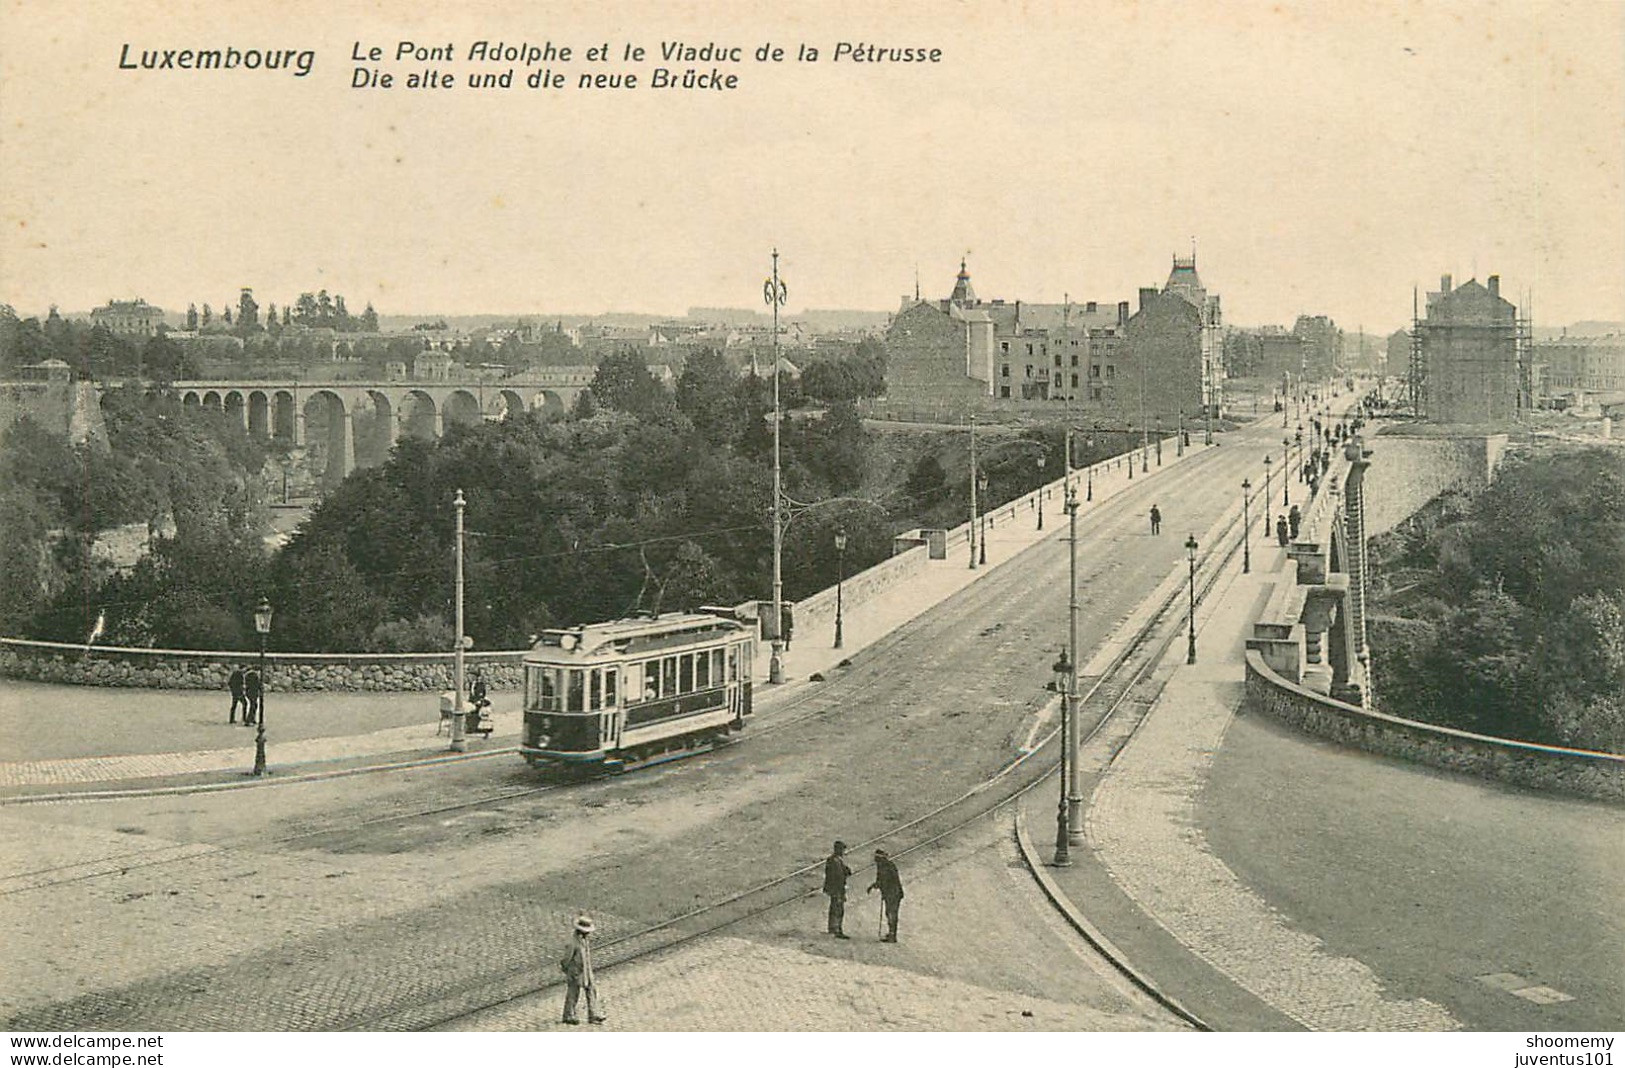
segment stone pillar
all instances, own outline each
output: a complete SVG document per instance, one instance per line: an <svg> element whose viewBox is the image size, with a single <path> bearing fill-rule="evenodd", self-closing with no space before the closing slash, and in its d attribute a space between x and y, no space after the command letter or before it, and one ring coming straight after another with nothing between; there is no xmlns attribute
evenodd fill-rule
<svg viewBox="0 0 1625 1068"><path fill-rule="evenodd" d="M434 411L434 435L436 439L442 437L444 433L444 417L443 402L436 405Z"/></svg>
<svg viewBox="0 0 1625 1068"><path fill-rule="evenodd" d="M1307 688L1323 694L1330 694L1333 682L1333 670L1326 662L1325 641L1335 616L1341 591L1333 587L1317 586L1310 589L1304 605L1302 620L1304 632L1305 666L1302 684Z"/></svg>
<svg viewBox="0 0 1625 1068"><path fill-rule="evenodd" d="M1369 692L1370 687L1369 668L1370 657L1367 635L1367 623L1369 567L1363 484L1364 475L1369 463L1362 439L1356 435L1345 447L1344 456L1351 463L1345 480L1344 501L1345 527L1348 537L1346 570L1349 576L1349 641L1359 665L1355 682Z"/></svg>
<svg viewBox="0 0 1625 1068"><path fill-rule="evenodd" d="M341 408L339 419L341 431L337 445L338 455L330 458L328 467L329 471L337 469L340 479L346 477L354 470L356 452L355 447L354 414Z"/></svg>

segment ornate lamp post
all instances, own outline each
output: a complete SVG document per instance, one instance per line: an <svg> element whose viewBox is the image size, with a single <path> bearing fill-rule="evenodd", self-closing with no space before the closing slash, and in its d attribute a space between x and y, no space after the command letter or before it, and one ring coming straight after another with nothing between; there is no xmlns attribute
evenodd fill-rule
<svg viewBox="0 0 1625 1068"><path fill-rule="evenodd" d="M1250 541L1248 535L1250 529L1249 500L1251 485L1250 480L1244 477L1242 484L1244 520L1243 525L1244 574L1250 573Z"/></svg>
<svg viewBox="0 0 1625 1068"><path fill-rule="evenodd" d="M1068 769L1064 784L1067 789L1066 806L1067 838L1071 844L1082 845L1082 798L1079 792L1080 727L1076 705L1078 689L1077 673L1078 663L1078 648L1077 539L1076 526L1078 502L1075 490L1068 490L1065 503L1069 526L1069 567L1068 640L1070 664L1068 674L1069 687L1064 701L1067 717L1062 729L1066 747L1063 757Z"/></svg>
<svg viewBox="0 0 1625 1068"><path fill-rule="evenodd" d="M1178 418L1176 444L1176 456L1183 456L1185 431L1184 430L1184 414L1182 406L1178 412Z"/></svg>
<svg viewBox="0 0 1625 1068"><path fill-rule="evenodd" d="M986 549L986 529L984 525L981 531L978 558L978 564L986 564L987 560ZM977 485L981 496L985 500L988 488L988 478L985 471L977 475ZM981 520L985 523L986 515L986 510L984 509Z"/></svg>
<svg viewBox="0 0 1625 1068"><path fill-rule="evenodd" d="M779 327L779 310L787 301L787 286L780 277L778 265L779 255L776 248L772 251L772 275L764 282L763 299L772 307L773 323L772 350L773 368L773 548L772 618L769 676L770 684L782 684L785 680L783 618L782 558L784 525L781 454L781 426L782 420L780 386Z"/></svg>
<svg viewBox="0 0 1625 1068"><path fill-rule="evenodd" d="M1298 452L1299 467L1301 472L1303 465L1303 424L1300 422L1297 427L1295 438ZM1307 476L1300 475L1306 482Z"/></svg>
<svg viewBox="0 0 1625 1068"><path fill-rule="evenodd" d="M254 613L255 629L259 636L260 650L259 664L260 686L259 706L256 727L254 776L262 776L266 769L266 699L268 692L266 658L267 643L272 624L273 610L268 599L262 598Z"/></svg>
<svg viewBox="0 0 1625 1068"><path fill-rule="evenodd" d="M1283 507L1290 506L1289 492L1291 477L1290 463L1291 459L1291 439L1284 436L1282 441L1283 451Z"/></svg>
<svg viewBox="0 0 1625 1068"><path fill-rule="evenodd" d="M844 554L847 543L847 536L843 527L835 532L834 541L838 556L837 608L835 619L834 648L839 649L843 647L843 597L844 575Z"/></svg>
<svg viewBox="0 0 1625 1068"><path fill-rule="evenodd" d="M1266 477L1266 490L1264 498L1265 511L1262 517L1263 529L1263 536L1267 541L1270 535L1269 512L1269 506L1272 502L1272 491L1270 487L1271 469L1271 458L1267 453L1264 459Z"/></svg>
<svg viewBox="0 0 1625 1068"><path fill-rule="evenodd" d="M1189 620L1187 664L1196 664L1196 638L1194 626L1194 581L1198 544L1192 533L1185 544L1189 563Z"/></svg>
<svg viewBox="0 0 1625 1068"><path fill-rule="evenodd" d="M1070 725L1071 681L1076 675L1064 647L1052 668L1056 676L1055 686L1061 691L1061 751L1059 763L1059 790L1056 820L1056 835L1052 865L1058 867L1070 866L1067 800L1068 772L1067 765L1067 753L1068 729Z"/></svg>
<svg viewBox="0 0 1625 1068"><path fill-rule="evenodd" d="M1044 525L1043 520L1043 501L1045 493L1043 481L1043 472L1046 465L1046 457L1041 454L1037 457L1036 464L1039 480L1039 486L1036 493L1037 501L1037 519L1036 530L1042 530Z"/></svg>
<svg viewBox="0 0 1625 1068"><path fill-rule="evenodd" d="M970 417L970 490L971 522L969 530L970 553L968 567L974 570L977 566L977 539L979 520L977 492L978 479L976 441L976 416L973 412Z"/></svg>
<svg viewBox="0 0 1625 1068"><path fill-rule="evenodd" d="M1163 460L1162 454L1163 450L1163 444L1160 421L1160 415L1156 420L1156 458L1158 467L1162 466Z"/></svg>

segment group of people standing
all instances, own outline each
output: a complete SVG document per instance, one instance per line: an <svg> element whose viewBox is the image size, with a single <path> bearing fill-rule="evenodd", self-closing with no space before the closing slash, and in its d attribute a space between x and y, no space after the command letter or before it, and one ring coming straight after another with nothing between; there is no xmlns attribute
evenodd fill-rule
<svg viewBox="0 0 1625 1068"><path fill-rule="evenodd" d="M838 840L833 843L832 852L825 862L823 892L829 898L828 921L828 933L840 939L850 938L843 932L847 883L853 872L845 860L847 844ZM868 892L880 891L887 929L880 941L894 943L898 941L897 935L900 907L904 892L896 865L885 849L876 849L873 855L876 873L874 882L868 887Z"/></svg>
<svg viewBox="0 0 1625 1068"><path fill-rule="evenodd" d="M239 707L244 710L242 722L246 727L257 724L263 691L262 677L257 668L236 666L227 679L231 700L228 723L236 724Z"/></svg>

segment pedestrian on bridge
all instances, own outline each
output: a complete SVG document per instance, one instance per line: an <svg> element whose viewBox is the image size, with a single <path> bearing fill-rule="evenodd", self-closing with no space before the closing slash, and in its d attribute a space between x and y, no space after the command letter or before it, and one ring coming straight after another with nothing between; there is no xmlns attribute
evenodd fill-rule
<svg viewBox="0 0 1625 1068"><path fill-rule="evenodd" d="M1299 533L1301 522L1301 513L1298 505L1292 505L1288 514L1289 535L1291 539L1296 539Z"/></svg>
<svg viewBox="0 0 1625 1068"><path fill-rule="evenodd" d="M1160 534L1160 529L1162 516L1158 507L1154 503L1149 512L1150 527L1152 536Z"/></svg>
<svg viewBox="0 0 1625 1068"><path fill-rule="evenodd" d="M581 914L574 921L572 942L566 954L560 962L560 967L566 977L566 992L562 1022L568 1025L578 1025L577 1005L581 994L585 990L588 1010L588 1023L601 1024L608 1018L599 1012L590 941L594 928L593 920L587 914Z"/></svg>
<svg viewBox="0 0 1625 1068"><path fill-rule="evenodd" d="M848 939L843 930L845 901L848 881L852 873L844 858L847 847L844 841L837 840L833 843L832 852L825 862L823 892L829 899L827 926L828 933L840 939Z"/></svg>
<svg viewBox="0 0 1625 1068"><path fill-rule="evenodd" d="M1288 546L1289 542L1289 524L1286 515L1278 515L1275 525L1275 529L1279 545L1284 548Z"/></svg>
<svg viewBox="0 0 1625 1068"><path fill-rule="evenodd" d="M875 880L868 889L869 893L880 889L888 929L882 941L896 944L900 906L904 893L897 867L884 849L876 849L874 853L876 872Z"/></svg>
<svg viewBox="0 0 1625 1068"><path fill-rule="evenodd" d="M244 710L245 718L247 713L247 702L245 696L245 670L239 665L234 667L228 679L228 687L231 697L231 703L227 722L234 725L237 721L237 714L240 705Z"/></svg>

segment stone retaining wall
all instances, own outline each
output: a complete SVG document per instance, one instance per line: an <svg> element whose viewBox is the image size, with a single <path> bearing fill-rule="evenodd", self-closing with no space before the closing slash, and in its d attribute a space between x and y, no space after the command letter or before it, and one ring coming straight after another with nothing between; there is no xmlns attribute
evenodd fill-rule
<svg viewBox="0 0 1625 1068"><path fill-rule="evenodd" d="M1447 490L1457 489L1475 493L1490 484L1507 445L1507 436L1478 434L1412 436L1379 432L1366 438L1365 445L1372 450L1372 464L1365 474L1365 489L1367 538L1374 537L1393 529Z"/></svg>
<svg viewBox="0 0 1625 1068"><path fill-rule="evenodd" d="M146 688L224 690L233 666L256 664L257 652L169 650L83 646L0 638L0 676L57 683ZM279 691L437 691L451 688L454 658L449 654L308 654L271 653L266 656L270 688ZM464 661L468 672L479 671L494 692L520 688L522 651L468 653Z"/></svg>
<svg viewBox="0 0 1625 1068"><path fill-rule="evenodd" d="M1304 732L1373 753L1526 787L1625 804L1625 756L1558 748L1489 737L1390 716L1333 699L1295 685L1271 671L1257 651L1248 650L1244 704L1249 711L1264 714Z"/></svg>

